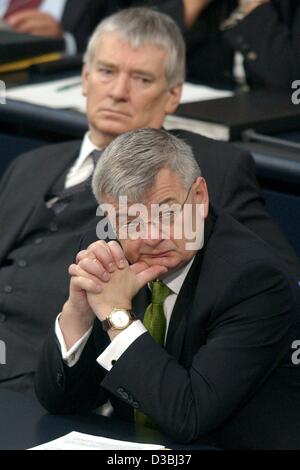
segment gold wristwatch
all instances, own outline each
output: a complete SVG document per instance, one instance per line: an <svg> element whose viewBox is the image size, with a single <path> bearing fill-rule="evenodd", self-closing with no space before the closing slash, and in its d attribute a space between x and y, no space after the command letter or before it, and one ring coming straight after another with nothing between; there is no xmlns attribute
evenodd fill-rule
<svg viewBox="0 0 300 470"><path fill-rule="evenodd" d="M125 309L121 308L114 308L110 313L106 319L101 322L102 324L103 330L107 332L107 331L111 329L120 331L126 329L136 318L132 311L130 310Z"/></svg>

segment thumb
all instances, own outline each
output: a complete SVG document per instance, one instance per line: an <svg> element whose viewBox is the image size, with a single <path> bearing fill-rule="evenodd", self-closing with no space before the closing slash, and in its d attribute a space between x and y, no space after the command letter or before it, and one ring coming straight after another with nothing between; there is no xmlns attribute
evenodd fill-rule
<svg viewBox="0 0 300 470"><path fill-rule="evenodd" d="M137 273L136 276L141 287L145 285L149 282L168 272L168 269L163 266L156 265L149 267Z"/></svg>
<svg viewBox="0 0 300 470"><path fill-rule="evenodd" d="M142 261L139 261L129 266L130 270L136 275L137 275L141 272L149 268L149 265L146 263Z"/></svg>

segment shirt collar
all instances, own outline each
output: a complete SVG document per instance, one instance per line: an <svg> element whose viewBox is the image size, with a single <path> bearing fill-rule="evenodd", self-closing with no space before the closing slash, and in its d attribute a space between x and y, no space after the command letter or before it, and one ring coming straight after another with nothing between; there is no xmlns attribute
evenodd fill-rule
<svg viewBox="0 0 300 470"><path fill-rule="evenodd" d="M81 167L85 161L90 155L94 150L100 150L98 149L100 148L93 144L90 138L90 132L87 132L84 137L81 146L78 158L74 166L74 170L75 170Z"/></svg>
<svg viewBox="0 0 300 470"><path fill-rule="evenodd" d="M186 277L193 263L195 257L193 257L188 263L175 272L165 277L163 281L167 286L174 294L178 295L180 291Z"/></svg>
<svg viewBox="0 0 300 470"><path fill-rule="evenodd" d="M178 270L173 273L170 274L163 279L164 284L171 290L173 294L178 295L180 291L186 277L193 263L195 256L194 256L189 262ZM150 287L150 283L148 283L149 289Z"/></svg>

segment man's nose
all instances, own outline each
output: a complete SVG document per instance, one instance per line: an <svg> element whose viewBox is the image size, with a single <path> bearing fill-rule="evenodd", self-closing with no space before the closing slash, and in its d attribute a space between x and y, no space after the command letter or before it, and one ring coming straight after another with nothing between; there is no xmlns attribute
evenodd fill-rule
<svg viewBox="0 0 300 470"><path fill-rule="evenodd" d="M151 247L156 247L160 242L166 238L164 233L158 225L154 223L149 223L147 227L148 230L147 230L145 234L146 236L142 237L145 244Z"/></svg>
<svg viewBox="0 0 300 470"><path fill-rule="evenodd" d="M110 93L113 98L118 101L126 101L129 99L130 87L130 77L127 76L129 75L123 74L119 74L114 81L111 88L111 92Z"/></svg>

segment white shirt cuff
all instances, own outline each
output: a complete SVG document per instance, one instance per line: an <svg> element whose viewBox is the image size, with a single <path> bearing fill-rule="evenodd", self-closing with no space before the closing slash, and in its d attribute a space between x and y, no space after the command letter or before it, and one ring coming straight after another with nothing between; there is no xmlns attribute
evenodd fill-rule
<svg viewBox="0 0 300 470"><path fill-rule="evenodd" d="M136 320L127 328L117 336L113 340L111 343L97 359L97 362L104 368L109 371L112 369L113 365L121 356L132 343L140 336L148 330L144 326L140 320Z"/></svg>
<svg viewBox="0 0 300 470"><path fill-rule="evenodd" d="M78 361L89 338L92 331L92 326L68 351L65 342L59 323L59 319L61 315L60 313L56 319L55 326L55 333L60 345L62 357L64 361L69 367L73 367Z"/></svg>
<svg viewBox="0 0 300 470"><path fill-rule="evenodd" d="M71 33L67 32L64 32L63 35L65 42L65 53L68 55L75 55L77 52L77 45L74 37Z"/></svg>

